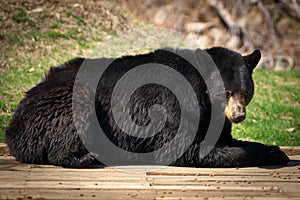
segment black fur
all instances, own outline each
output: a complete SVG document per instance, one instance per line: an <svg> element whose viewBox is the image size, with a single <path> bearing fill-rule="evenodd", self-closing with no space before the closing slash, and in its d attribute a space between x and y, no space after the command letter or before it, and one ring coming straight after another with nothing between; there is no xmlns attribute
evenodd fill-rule
<svg viewBox="0 0 300 200"><path fill-rule="evenodd" d="M289 160L285 154L276 147L251 142L237 141L231 137L231 122L226 118L223 129L217 144L210 153L203 158L198 157L201 149L199 144L205 136L211 115L211 106L205 83L197 71L185 60L181 57L164 50L158 50L148 54L124 57L114 60L109 69L103 75L97 89L95 102L98 120L109 139L117 146L131 152L151 152L160 148L175 136L180 118L180 108L175 96L167 88L153 84L138 89L134 94L130 102L132 118L138 125L147 125L150 119L147 112L152 104L162 104L168 115L164 128L157 134L151 137L143 139L123 134L111 117L110 98L115 82L125 73L136 66L146 63L160 63L171 67L181 73L190 82L197 94L201 112L199 126L199 130L193 143L181 157L171 164L176 166L211 167L228 167L255 166L277 164L286 164ZM95 161L95 155L88 152L79 137L72 117L72 95L75 77L80 66L84 62L84 58L77 58L57 67L52 68L42 81L28 92L17 108L11 121L6 131L5 141L8 145L11 154L18 160L25 163L48 164L78 168L87 166ZM234 91L248 90L245 98L247 105L255 92L251 75L260 58L260 54L258 50L252 54L244 57L233 51L218 47L209 49L207 51L216 64L220 72L226 89ZM190 52L187 50L178 50L183 51Z"/></svg>

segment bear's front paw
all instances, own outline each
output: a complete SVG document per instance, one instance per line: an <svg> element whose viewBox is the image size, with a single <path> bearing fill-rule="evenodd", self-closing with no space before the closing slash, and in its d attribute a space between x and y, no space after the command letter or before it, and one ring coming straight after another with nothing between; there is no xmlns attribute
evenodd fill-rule
<svg viewBox="0 0 300 200"><path fill-rule="evenodd" d="M282 151L280 149L278 146L268 146L267 151L269 159L268 159L270 163L270 164L277 165L283 165L287 164L290 160L288 156Z"/></svg>
<svg viewBox="0 0 300 200"><path fill-rule="evenodd" d="M254 165L261 165L259 166L268 165L286 165L289 160L288 156L282 151L280 149L278 146L269 146L258 143L249 143L245 148L246 152L247 151L249 158L253 164Z"/></svg>

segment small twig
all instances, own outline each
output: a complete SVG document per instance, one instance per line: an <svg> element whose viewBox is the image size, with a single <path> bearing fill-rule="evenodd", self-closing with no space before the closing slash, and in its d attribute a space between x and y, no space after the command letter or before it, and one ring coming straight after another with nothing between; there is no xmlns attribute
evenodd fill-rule
<svg viewBox="0 0 300 200"><path fill-rule="evenodd" d="M289 8L294 10L296 13L298 17L299 20L300 18L300 8L297 1L295 0L291 0L291 2L289 2L286 0L281 0L281 2L285 4L285 6L289 7Z"/></svg>
<svg viewBox="0 0 300 200"><path fill-rule="evenodd" d="M224 6L221 1L214 0L210 0L209 2L212 7L216 10L218 14L221 19L225 24L229 30L232 35L235 35L241 38L241 32L242 34L241 28L235 21L230 14L224 7Z"/></svg>
<svg viewBox="0 0 300 200"><path fill-rule="evenodd" d="M264 6L260 0L258 3L258 5L259 9L263 12L265 16L268 23L267 23L271 32L271 39L274 44L275 44L279 41L278 40L276 36L274 25L273 19L272 18L269 12Z"/></svg>
<svg viewBox="0 0 300 200"><path fill-rule="evenodd" d="M211 0L209 2L209 3L217 12L221 20L222 20L232 36L236 36L241 41L244 46L241 47L246 48L250 46L249 37L247 30L243 27L238 24L238 22L236 22L234 18L225 8L222 2L223 1ZM239 1L237 5L235 5L240 7L241 2Z"/></svg>
<svg viewBox="0 0 300 200"><path fill-rule="evenodd" d="M294 10L295 10L297 14L299 19L300 19L300 8L296 0L292 0Z"/></svg>

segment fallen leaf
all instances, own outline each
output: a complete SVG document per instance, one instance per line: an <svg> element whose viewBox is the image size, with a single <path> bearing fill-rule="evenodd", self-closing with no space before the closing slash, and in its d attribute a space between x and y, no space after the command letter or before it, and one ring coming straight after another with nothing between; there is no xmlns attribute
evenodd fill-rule
<svg viewBox="0 0 300 200"><path fill-rule="evenodd" d="M36 8L36 9L29 11L32 13L37 13L45 11L44 10L44 8Z"/></svg>
<svg viewBox="0 0 300 200"><path fill-rule="evenodd" d="M34 67L31 68L27 71L30 72L30 73L34 71L35 70Z"/></svg>
<svg viewBox="0 0 300 200"><path fill-rule="evenodd" d="M287 132L294 132L295 130L295 128L289 128L288 127Z"/></svg>

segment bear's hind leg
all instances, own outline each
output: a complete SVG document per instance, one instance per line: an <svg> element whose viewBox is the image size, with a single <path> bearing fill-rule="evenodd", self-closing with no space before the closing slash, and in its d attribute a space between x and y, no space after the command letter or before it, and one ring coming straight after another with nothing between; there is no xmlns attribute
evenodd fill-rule
<svg viewBox="0 0 300 200"><path fill-rule="evenodd" d="M59 154L53 155L55 156L48 155L48 159L50 163L51 164L68 168L83 168L88 166L94 162L95 160L96 162L96 154L91 153L87 153L82 156L80 156L72 154L66 154L64 155L60 154L60 156L56 156Z"/></svg>
<svg viewBox="0 0 300 200"><path fill-rule="evenodd" d="M82 168L86 167L90 165L95 161L97 160L96 158L96 154L92 153L89 153L85 154L85 155L78 159L79 158L74 158L70 163L69 167L72 168Z"/></svg>

